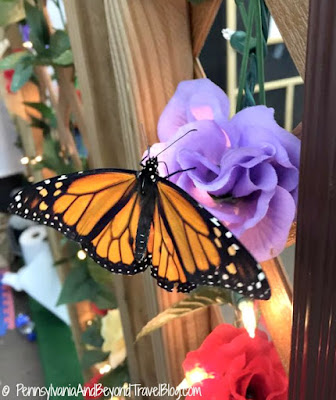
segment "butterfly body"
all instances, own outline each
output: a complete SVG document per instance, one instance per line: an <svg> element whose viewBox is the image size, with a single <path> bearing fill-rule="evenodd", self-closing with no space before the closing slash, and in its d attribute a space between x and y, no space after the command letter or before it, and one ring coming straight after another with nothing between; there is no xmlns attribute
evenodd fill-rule
<svg viewBox="0 0 336 400"><path fill-rule="evenodd" d="M140 199L140 206L141 210L139 220L136 238L135 257L136 261L141 261L146 255L149 236L154 213L155 203L158 193L156 184L159 178L158 171L158 166L157 159L153 158L148 160L141 171L139 171L137 175L138 183L138 191Z"/></svg>
<svg viewBox="0 0 336 400"><path fill-rule="evenodd" d="M168 291L172 291L175 286L180 292L188 292L199 285L220 286L253 298L266 299L270 298L270 289L265 275L259 265L239 241L212 215L185 192L173 183L158 174L158 161L156 157L148 158L140 171L113 169L105 169L80 172L48 179L24 189L15 196L9 210L14 213L54 228L69 238L78 242L88 254L99 264L112 272L131 275L141 272L150 267L152 276L156 279L159 286Z"/></svg>

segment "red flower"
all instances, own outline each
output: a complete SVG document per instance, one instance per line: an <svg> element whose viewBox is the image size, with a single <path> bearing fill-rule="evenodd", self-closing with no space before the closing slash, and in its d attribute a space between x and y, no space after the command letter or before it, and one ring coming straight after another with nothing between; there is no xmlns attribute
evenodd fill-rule
<svg viewBox="0 0 336 400"><path fill-rule="evenodd" d="M4 76L6 85L6 89L7 93L14 93L11 90L11 86L12 80L15 70L13 69L7 69L9 70L4 70Z"/></svg>
<svg viewBox="0 0 336 400"><path fill-rule="evenodd" d="M244 328L239 329L227 324L221 324L206 338L200 348L187 354L183 367L190 384L194 383L193 387L199 387L201 392L197 395L190 394L187 399L194 400L198 399L215 400L287 400L288 379L275 348L272 342L268 342L267 334L257 329L255 338L251 339ZM207 378L198 383L193 382L192 370L197 371L196 376L202 376ZM198 381L202 379L194 379Z"/></svg>
<svg viewBox="0 0 336 400"><path fill-rule="evenodd" d="M98 373L92 377L89 381L84 384L84 397L86 400L93 399L98 399L102 397L103 395L103 386L100 382L100 378L101 379L103 375L99 373Z"/></svg>

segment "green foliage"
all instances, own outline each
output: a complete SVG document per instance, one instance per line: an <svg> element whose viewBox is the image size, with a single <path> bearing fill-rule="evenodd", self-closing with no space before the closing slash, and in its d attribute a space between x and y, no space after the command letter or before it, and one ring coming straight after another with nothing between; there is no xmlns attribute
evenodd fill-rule
<svg viewBox="0 0 336 400"><path fill-rule="evenodd" d="M101 335L101 319L96 318L98 319L93 320L91 325L88 326L86 330L82 333L82 342L86 344L87 345L100 349L102 347L104 340Z"/></svg>
<svg viewBox="0 0 336 400"><path fill-rule="evenodd" d="M68 66L73 64L73 59L69 36L65 31L61 30L57 30L50 38L50 45L42 51L38 52L36 59L36 64L41 65L53 65Z"/></svg>
<svg viewBox="0 0 336 400"><path fill-rule="evenodd" d="M17 52L13 53L6 57L0 60L0 70L2 70L15 69L16 65L20 62L21 58L27 56L28 52L26 51L19 51L21 52Z"/></svg>
<svg viewBox="0 0 336 400"><path fill-rule="evenodd" d="M30 40L36 53L25 51L12 54L0 61L0 70L15 69L11 85L11 91L15 92L21 88L27 81L34 77L34 65L51 65L68 66L73 64L73 57L69 37L65 31L61 30L57 30L51 36L42 10L38 6L34 6L27 1L24 1L24 8L27 22L30 28ZM4 14L9 6L14 10L18 2L7 0L0 0L0 25ZM22 19L24 16L24 12L20 14ZM5 16L4 19L8 20L9 17Z"/></svg>
<svg viewBox="0 0 336 400"><path fill-rule="evenodd" d="M40 112L42 118L47 124L50 128L56 129L57 127L57 122L55 114L53 109L45 104L41 102L24 102L25 105L30 107Z"/></svg>
<svg viewBox="0 0 336 400"><path fill-rule="evenodd" d="M87 260L89 272L91 276L98 284L105 285L110 288L113 289L113 274L109 271L96 264L92 259L88 258Z"/></svg>
<svg viewBox="0 0 336 400"><path fill-rule="evenodd" d="M15 67L15 71L12 79L11 86L11 90L12 92L16 92L18 90L30 79L33 74L33 56L30 52L21 57Z"/></svg>
<svg viewBox="0 0 336 400"><path fill-rule="evenodd" d="M71 47L70 44L69 36L68 35L65 31L61 30L56 30L54 34L51 37L50 44L50 48L54 56L58 56L62 54Z"/></svg>
<svg viewBox="0 0 336 400"><path fill-rule="evenodd" d="M269 12L265 4L264 0L250 0L247 12L243 0L235 0L244 24L246 32L238 31L232 36L230 42L233 48L243 55L240 71L236 113L243 108L255 105L254 92L257 81L260 87L259 94L259 104L266 104L266 99L264 87L264 58L267 51L267 45L269 18ZM255 37L252 36L253 28L255 32Z"/></svg>
<svg viewBox="0 0 336 400"><path fill-rule="evenodd" d="M61 146L59 141L53 138L49 133L44 136L43 147L43 160L35 166L40 169L45 167L50 169L58 174L67 174L73 172L75 169L71 160L64 157L60 156L61 152Z"/></svg>
<svg viewBox="0 0 336 400"><path fill-rule="evenodd" d="M36 117L30 114L29 115L31 121L30 126L36 128L43 130L44 135L46 135L50 133L50 126L42 119Z"/></svg>
<svg viewBox="0 0 336 400"><path fill-rule="evenodd" d="M96 304L97 307L101 309L111 309L116 308L117 305L115 297L110 289L98 283L91 277L86 260L82 261L76 260L75 263L76 266L71 269L64 282L60 296L58 300L58 304L66 304L79 302L84 300L88 300Z"/></svg>
<svg viewBox="0 0 336 400"><path fill-rule="evenodd" d="M110 353L95 349L96 350L88 350L83 353L83 356L81 362L83 369L85 369L89 368L95 364L101 362L105 361L108 357Z"/></svg>
<svg viewBox="0 0 336 400"><path fill-rule="evenodd" d="M246 32L242 31L237 31L231 36L230 40L230 44L238 53L242 54L244 53L246 38ZM249 45L249 47L250 51L256 48L256 40L255 38L251 38Z"/></svg>
<svg viewBox="0 0 336 400"><path fill-rule="evenodd" d="M56 57L53 58L53 62L55 65L64 66L68 66L72 64L73 64L73 54L71 49L68 49L60 55Z"/></svg>
<svg viewBox="0 0 336 400"><path fill-rule="evenodd" d="M30 39L33 44L33 46L37 53L42 53L45 49L50 43L50 36L47 24L42 10L41 10L36 6L32 6L28 1L24 1L24 5L26 13L26 18L30 28Z"/></svg>
<svg viewBox="0 0 336 400"><path fill-rule="evenodd" d="M160 313L147 323L137 335L136 340L138 340L142 337L145 336L163 326L170 321L205 307L215 304L226 304L231 303L231 297L230 292L222 288L212 287L201 287L193 292L191 295L176 303L174 305Z"/></svg>

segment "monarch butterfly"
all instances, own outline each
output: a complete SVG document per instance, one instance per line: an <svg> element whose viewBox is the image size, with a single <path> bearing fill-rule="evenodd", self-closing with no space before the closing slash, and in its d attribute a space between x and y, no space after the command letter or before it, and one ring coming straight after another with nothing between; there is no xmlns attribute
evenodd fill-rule
<svg viewBox="0 0 336 400"><path fill-rule="evenodd" d="M71 239L79 242L84 250L101 266L113 272L128 275L132 275L145 270L150 266L152 275L159 286L170 292L176 285L179 292L188 292L200 285L222 286L252 298L269 299L270 289L265 275L260 266L233 234L190 196L176 185L169 181L171 174L164 178L159 176L157 156L147 158L140 171L116 169L100 169L63 175L48 179L24 189L15 195L14 200L10 205L10 212L52 227Z"/></svg>

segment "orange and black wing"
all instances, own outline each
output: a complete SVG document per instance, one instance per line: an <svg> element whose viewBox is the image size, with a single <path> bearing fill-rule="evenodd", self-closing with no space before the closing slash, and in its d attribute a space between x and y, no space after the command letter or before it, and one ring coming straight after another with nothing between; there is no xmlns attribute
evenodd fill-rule
<svg viewBox="0 0 336 400"><path fill-rule="evenodd" d="M176 284L178 291L188 292L199 285L221 286L253 298L269 299L270 295L270 289L265 275L260 266L243 245L212 215L186 193L174 184L161 178L158 184L158 197L155 207L153 221L153 241L149 243L149 250L152 254L152 274L157 280L159 285L167 290L172 290Z"/></svg>
<svg viewBox="0 0 336 400"><path fill-rule="evenodd" d="M137 188L137 179L135 171L107 169L82 172L51 178L26 188L15 195L14 200L10 207L11 212L54 228L82 245L91 257L105 268L118 273L133 274L145 269L147 265L146 258L139 263L135 261L134 256L136 236L140 213L140 201Z"/></svg>

